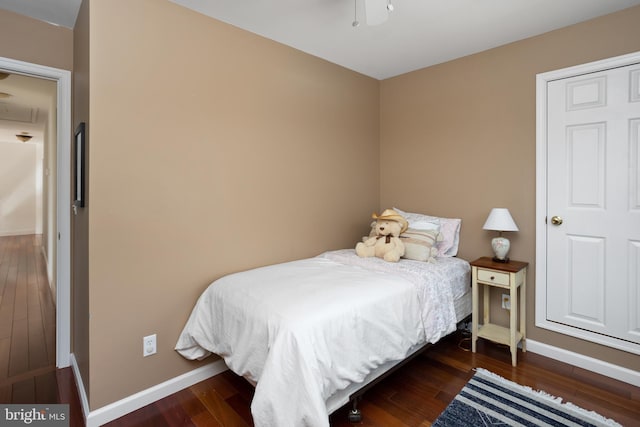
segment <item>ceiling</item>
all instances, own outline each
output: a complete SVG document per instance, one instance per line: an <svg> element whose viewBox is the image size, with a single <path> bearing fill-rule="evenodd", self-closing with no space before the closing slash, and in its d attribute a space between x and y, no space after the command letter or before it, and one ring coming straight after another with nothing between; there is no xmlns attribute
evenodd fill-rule
<svg viewBox="0 0 640 427"><path fill-rule="evenodd" d="M82 0L0 0L0 9L4 9L35 18L52 24L73 29L78 12Z"/></svg>
<svg viewBox="0 0 640 427"><path fill-rule="evenodd" d="M15 74L11 74L7 77L0 79L0 142L21 143L15 136L25 132L33 137L27 144L42 143L49 112L55 104L57 85L55 81ZM1 73L0 78L5 76Z"/></svg>
<svg viewBox="0 0 640 427"><path fill-rule="evenodd" d="M391 0L395 8L386 22L376 26L366 26L363 11L364 0L357 0L359 26L353 28L355 0L172 0L173 2L282 43L377 79L383 79L471 54L640 4L640 0ZM378 4L384 9L388 0L367 0Z"/></svg>
<svg viewBox="0 0 640 427"><path fill-rule="evenodd" d="M252 32L377 79L384 79L519 40L640 4L640 0L391 0L395 9L384 23L374 26L367 25L363 7L366 1L370 12L373 6L384 9L389 0L169 0L175 3ZM58 25L73 28L81 0L0 0L0 7ZM361 24L357 27L352 27L355 11Z"/></svg>

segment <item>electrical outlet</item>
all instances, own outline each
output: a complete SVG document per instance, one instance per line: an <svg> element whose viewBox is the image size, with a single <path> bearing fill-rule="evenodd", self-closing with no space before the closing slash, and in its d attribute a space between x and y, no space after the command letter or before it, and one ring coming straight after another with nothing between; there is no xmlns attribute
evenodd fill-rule
<svg viewBox="0 0 640 427"><path fill-rule="evenodd" d="M503 309L510 310L510 295L508 294L502 294L502 301L501 305Z"/></svg>
<svg viewBox="0 0 640 427"><path fill-rule="evenodd" d="M157 349L156 334L155 334L143 337L143 356L146 357L155 354L157 351Z"/></svg>

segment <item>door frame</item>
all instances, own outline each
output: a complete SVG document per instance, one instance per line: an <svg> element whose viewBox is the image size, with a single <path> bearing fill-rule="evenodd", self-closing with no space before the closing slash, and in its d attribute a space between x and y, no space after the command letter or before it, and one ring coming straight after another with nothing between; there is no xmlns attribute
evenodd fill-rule
<svg viewBox="0 0 640 427"><path fill-rule="evenodd" d="M547 289L547 190L548 186L547 177L547 83L554 80L562 79L624 66L640 63L640 51L628 54L553 71L543 73L536 75L536 253L535 257L536 261L535 275L536 279L535 292L535 325L538 327L633 353L640 355L638 345L622 340L579 329L547 320L546 311Z"/></svg>
<svg viewBox="0 0 640 427"><path fill-rule="evenodd" d="M71 215L71 179L70 168L71 146L71 71L0 57L0 70L54 81L57 83L57 124L56 147L57 176L56 187L56 220L58 236L56 249L56 367L61 368L70 366L71 340L71 302L70 279L71 253L70 249Z"/></svg>

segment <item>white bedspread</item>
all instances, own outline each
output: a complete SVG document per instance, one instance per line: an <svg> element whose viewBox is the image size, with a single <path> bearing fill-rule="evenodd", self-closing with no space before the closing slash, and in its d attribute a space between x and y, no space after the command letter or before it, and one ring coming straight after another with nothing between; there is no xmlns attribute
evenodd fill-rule
<svg viewBox="0 0 640 427"><path fill-rule="evenodd" d="M425 341L433 342L454 330L456 321L453 306L453 295L456 291L438 279L438 272L447 271L448 261L434 264L402 260L398 263L391 263L375 258L359 258L352 249L329 252L313 258L260 268L223 277L208 287L199 299L176 345L176 350L188 359L201 359L212 353L220 355L232 371L257 383L251 409L255 425L259 427L314 426L329 427L328 414L337 408L328 408L326 402L331 395L353 383L361 382L368 373L385 362L403 359L411 347Z"/></svg>

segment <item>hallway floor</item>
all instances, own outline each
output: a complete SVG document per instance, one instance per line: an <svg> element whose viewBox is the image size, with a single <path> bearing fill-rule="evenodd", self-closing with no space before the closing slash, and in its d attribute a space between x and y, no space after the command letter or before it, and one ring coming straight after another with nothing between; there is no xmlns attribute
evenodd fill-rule
<svg viewBox="0 0 640 427"><path fill-rule="evenodd" d="M47 278L45 262L41 250L41 235L0 236L0 403L57 403L57 389L55 359L55 332L56 320L55 307Z"/></svg>

